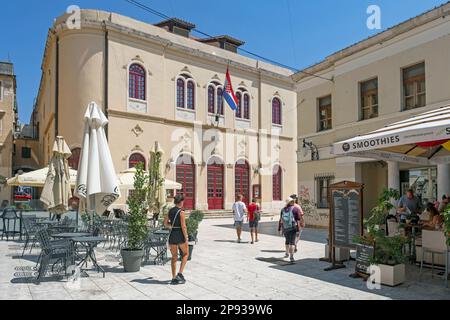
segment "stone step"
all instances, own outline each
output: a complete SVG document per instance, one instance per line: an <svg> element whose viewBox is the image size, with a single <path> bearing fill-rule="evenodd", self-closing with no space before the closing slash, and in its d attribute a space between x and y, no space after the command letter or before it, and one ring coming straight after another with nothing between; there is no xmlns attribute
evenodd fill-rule
<svg viewBox="0 0 450 320"><path fill-rule="evenodd" d="M213 210L207 210L209 211L204 211L204 219L209 219L228 218L232 218L233 216L233 212L228 210L217 210L211 211ZM264 212L260 215L263 217L271 217L275 215L273 213L265 212Z"/></svg>

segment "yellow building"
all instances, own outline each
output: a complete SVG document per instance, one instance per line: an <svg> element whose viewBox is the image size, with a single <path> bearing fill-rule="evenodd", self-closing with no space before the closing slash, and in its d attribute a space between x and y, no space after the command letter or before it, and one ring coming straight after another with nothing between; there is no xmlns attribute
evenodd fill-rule
<svg viewBox="0 0 450 320"><path fill-rule="evenodd" d="M433 201L450 191L450 165L446 164L422 168L408 163L388 162L352 157L335 157L332 153L332 144L362 134L381 128L385 125L399 121L416 114L428 111L437 107L450 104L450 3L441 6L331 55L322 61L294 75L298 93L298 185L300 190L309 194L311 200L317 203L317 211L307 217L307 223L324 226L328 226L328 210L327 187L330 183L345 180L365 183L364 202L364 213L367 215L373 206L379 193L388 186L405 192L410 186L421 196L423 201ZM319 160L312 160L310 149L317 151ZM308 76L307 73L320 75L322 78Z"/></svg>
<svg viewBox="0 0 450 320"><path fill-rule="evenodd" d="M18 118L16 94L16 77L14 73L13 63L0 62L0 200L2 201L6 200L11 201L11 188L6 186L6 178L9 178L13 174L12 165L12 158L15 151L13 147L13 141L16 130L16 126Z"/></svg>
<svg viewBox="0 0 450 320"><path fill-rule="evenodd" d="M247 201L253 197L260 198L264 211L278 210L283 204L283 199L297 190L296 138L297 134L297 98L291 71L237 54L237 47L244 43L226 35L201 40L191 36L194 24L178 19L172 19L153 25L113 13L82 9L79 27L67 22L67 15L58 18L49 32L42 64L42 78L34 113L34 123L40 141L36 151L43 167L48 160L55 135L63 135L72 150L71 166L76 168L82 139L85 109L92 100L100 105L109 119L107 133L116 171L122 171L142 161L148 166L149 152L157 140L165 151L163 159L166 178L182 183L187 209L230 210L236 194L242 193ZM236 113L223 102L222 97L227 66L230 71L232 84L240 103Z"/></svg>

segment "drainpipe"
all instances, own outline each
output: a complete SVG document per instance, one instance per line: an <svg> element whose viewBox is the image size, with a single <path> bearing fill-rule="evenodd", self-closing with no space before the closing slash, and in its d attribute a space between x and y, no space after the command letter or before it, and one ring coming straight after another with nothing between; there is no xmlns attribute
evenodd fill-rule
<svg viewBox="0 0 450 320"><path fill-rule="evenodd" d="M108 119L109 102L108 100L109 92L108 90L109 82L109 33L106 27L106 22L104 21L103 23L105 32L104 39L104 93L104 107L105 115ZM107 138L108 140L108 133L109 123L105 128L106 139Z"/></svg>
<svg viewBox="0 0 450 320"><path fill-rule="evenodd" d="M258 112L258 130L257 135L258 157L258 169L262 169L261 156L261 140L262 118L262 111L263 113L262 107L263 109L262 102L262 73L260 68L259 67L259 61L257 61L257 67L259 79L259 84L258 105L259 105ZM262 206L262 179L260 171L258 170L259 180L260 190L260 194L261 208Z"/></svg>
<svg viewBox="0 0 450 320"><path fill-rule="evenodd" d="M56 60L55 65L56 63L55 70L56 68L55 77L55 137L57 137L59 133L59 48L59 38L57 35L56 40Z"/></svg>

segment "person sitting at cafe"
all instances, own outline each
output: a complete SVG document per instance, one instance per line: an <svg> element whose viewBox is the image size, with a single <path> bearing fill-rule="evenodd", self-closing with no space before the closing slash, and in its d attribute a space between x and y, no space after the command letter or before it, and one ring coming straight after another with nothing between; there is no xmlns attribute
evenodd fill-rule
<svg viewBox="0 0 450 320"><path fill-rule="evenodd" d="M443 223L443 218L435 207L433 203L428 203L426 208L424 214L429 214L430 219L428 221L426 220L421 221L422 227L422 229L429 230L435 230L440 229Z"/></svg>
<svg viewBox="0 0 450 320"><path fill-rule="evenodd" d="M414 191L411 189L409 189L406 194L401 197L398 204L398 211L400 215L412 213L413 214L420 214L422 208L421 201L418 197L414 195Z"/></svg>

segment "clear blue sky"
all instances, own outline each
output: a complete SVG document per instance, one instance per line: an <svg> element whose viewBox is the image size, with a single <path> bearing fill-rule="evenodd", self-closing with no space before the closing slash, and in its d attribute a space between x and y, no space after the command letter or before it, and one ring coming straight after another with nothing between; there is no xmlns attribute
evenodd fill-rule
<svg viewBox="0 0 450 320"><path fill-rule="evenodd" d="M246 41L245 49L296 68L303 68L321 60L328 55L342 48L375 34L378 30L369 30L366 26L367 15L366 10L370 4L380 5L382 26L383 30L405 20L446 2L442 0L319 0L312 1L300 0L230 0L226 1L196 0L138 0L149 6L170 16L175 16L197 24L198 29L212 35L227 34L239 39ZM12 1L2 1L1 10L0 28L2 35L0 50L0 60L10 60L15 64L18 86L19 117L22 123L28 123L34 98L37 94L41 73L40 68L47 32L54 18L64 13L68 6L74 4L82 8L99 9L116 12L152 23L162 20L122 0L16 0Z"/></svg>

